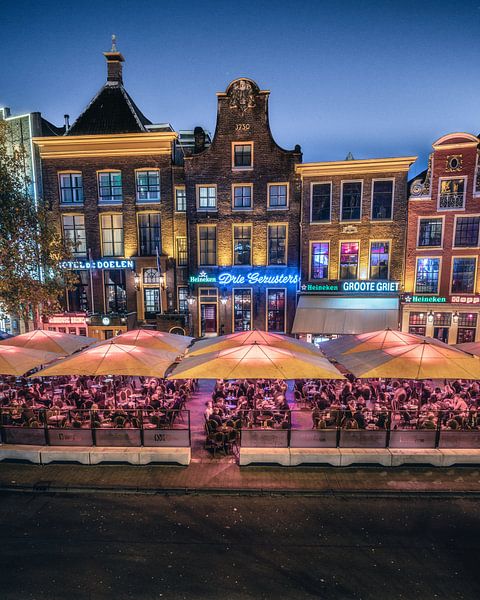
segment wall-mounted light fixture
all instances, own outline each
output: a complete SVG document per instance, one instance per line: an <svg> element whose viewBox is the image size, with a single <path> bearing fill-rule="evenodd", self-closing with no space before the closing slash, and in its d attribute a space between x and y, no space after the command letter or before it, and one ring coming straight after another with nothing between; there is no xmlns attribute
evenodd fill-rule
<svg viewBox="0 0 480 600"><path fill-rule="evenodd" d="M140 276L136 271L134 274L134 286L136 291L139 291L140 287Z"/></svg>
<svg viewBox="0 0 480 600"><path fill-rule="evenodd" d="M458 312L454 312L453 316L452 318L454 323L458 323L459 319L459 314Z"/></svg>
<svg viewBox="0 0 480 600"><path fill-rule="evenodd" d="M431 311L429 311L427 315L427 319L429 323L433 323L434 319L434 313Z"/></svg>

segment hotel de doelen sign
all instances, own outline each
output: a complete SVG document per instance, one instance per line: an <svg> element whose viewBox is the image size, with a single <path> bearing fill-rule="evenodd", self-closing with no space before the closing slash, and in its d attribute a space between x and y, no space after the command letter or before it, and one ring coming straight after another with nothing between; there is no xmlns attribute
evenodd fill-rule
<svg viewBox="0 0 480 600"><path fill-rule="evenodd" d="M300 280L298 273L282 272L275 273L273 272L247 271L238 272L226 271L212 274L202 271L196 275L192 275L188 278L190 283L215 283L221 285L277 285L298 284Z"/></svg>
<svg viewBox="0 0 480 600"><path fill-rule="evenodd" d="M400 289L400 285L398 281L377 280L348 280L342 281L333 280L323 283L304 283L301 287L301 292L332 293L357 294L363 293L370 294L397 294Z"/></svg>
<svg viewBox="0 0 480 600"><path fill-rule="evenodd" d="M61 263L61 267L66 269L73 270L106 269L123 269L125 268L134 270L135 266L135 261L128 259L100 259L96 260L82 260L64 261Z"/></svg>

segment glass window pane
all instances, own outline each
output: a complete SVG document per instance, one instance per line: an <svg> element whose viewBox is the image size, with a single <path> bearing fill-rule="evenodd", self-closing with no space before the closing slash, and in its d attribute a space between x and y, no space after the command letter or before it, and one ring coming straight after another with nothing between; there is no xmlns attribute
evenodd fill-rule
<svg viewBox="0 0 480 600"><path fill-rule="evenodd" d="M328 279L329 251L329 243L325 242L313 242L311 249L311 279Z"/></svg>
<svg viewBox="0 0 480 600"><path fill-rule="evenodd" d="M324 183L320 184L312 184L311 203L312 203L311 210L311 220L315 222L330 221L331 188L331 183Z"/></svg>
<svg viewBox="0 0 480 600"><path fill-rule="evenodd" d="M342 214L341 218L343 221L350 220L360 220L361 214L362 186L362 182L344 182L342 186Z"/></svg>
<svg viewBox="0 0 480 600"><path fill-rule="evenodd" d="M476 264L476 258L470 257L457 257L453 259L453 267L451 291L454 293L473 293L474 291Z"/></svg>
<svg viewBox="0 0 480 600"><path fill-rule="evenodd" d="M358 275L359 247L358 242L345 242L341 244L340 253L340 261L339 278L345 280L352 279L356 279Z"/></svg>
<svg viewBox="0 0 480 600"><path fill-rule="evenodd" d="M393 181L389 180L390 181L374 181L373 184L372 211L372 219L377 220L390 220L392 217L393 193Z"/></svg>
<svg viewBox="0 0 480 600"><path fill-rule="evenodd" d="M417 267L416 284L415 289L416 293L432 293L434 294L438 293L439 273L440 258L426 258L417 258Z"/></svg>

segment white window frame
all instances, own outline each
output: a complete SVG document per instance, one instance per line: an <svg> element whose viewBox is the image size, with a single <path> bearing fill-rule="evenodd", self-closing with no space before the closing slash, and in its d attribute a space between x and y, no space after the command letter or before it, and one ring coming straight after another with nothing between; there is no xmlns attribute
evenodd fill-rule
<svg viewBox="0 0 480 600"><path fill-rule="evenodd" d="M271 182L267 184L267 210L272 211L284 210L288 210L289 206L289 199L290 193L289 186L289 182L282 181L284 182ZM270 191L273 186L286 186L286 206L270 206Z"/></svg>
<svg viewBox="0 0 480 600"><path fill-rule="evenodd" d="M103 206L110 205L119 205L123 204L123 180L122 171L119 169L105 169L96 172L97 182L98 204ZM101 198L100 191L101 187L100 182L101 176L107 174L112 174L114 173L119 173L121 178L121 184L122 194L119 199L111 199L115 197L111 196L110 195L110 199L105 199L106 197ZM110 176L109 178L110 182L111 180ZM109 187L112 188L111 184Z"/></svg>
<svg viewBox="0 0 480 600"><path fill-rule="evenodd" d="M445 215L439 215L438 213L431 215L419 215L417 219L416 244L416 251L431 251L432 248L438 250L443 249L444 238L445 226ZM430 220L432 219L441 219L442 223L441 234L441 242L440 246L419 246L418 243L419 243L420 225L421 220Z"/></svg>
<svg viewBox="0 0 480 600"><path fill-rule="evenodd" d="M340 199L340 208L339 221L345 223L360 223L362 218L363 210L363 202L364 180L362 179L354 179L350 180L341 180ZM343 189L345 183L361 183L361 195L360 210L360 214L358 219L343 219Z"/></svg>
<svg viewBox="0 0 480 600"><path fill-rule="evenodd" d="M68 217L74 218L73 219L74 226L72 230L76 234L77 227L75 227L75 218L80 216L83 220L83 230L85 234L84 238L85 244L85 252L80 252L75 249L71 253L76 257L85 257L87 254L86 228L85 221L85 215L82 213L70 213L64 212L66 213L62 213L62 230L63 238L65 241L69 239L65 232L65 218ZM76 238L75 234L74 237Z"/></svg>
<svg viewBox="0 0 480 600"><path fill-rule="evenodd" d="M443 261L442 256L433 256L429 255L425 256L418 256L418 254L415 258L415 273L414 280L413 284L414 294L432 296L439 296L440 294L442 275L442 263ZM417 292L416 288L417 288L418 261L422 259L439 259L439 274L437 288L437 293L431 292Z"/></svg>
<svg viewBox="0 0 480 600"><path fill-rule="evenodd" d="M253 183L233 183L232 186L232 211L239 212L247 212L245 211L251 212L253 209ZM247 187L251 189L250 196L251 202L250 207L235 207L235 189L240 188L247 188Z"/></svg>
<svg viewBox="0 0 480 600"><path fill-rule="evenodd" d="M390 280L391 270L392 243L392 239L386 238L380 238L378 239L370 239L369 242L368 268L368 279L370 280L372 279L371 274L371 269L372 243L389 243L388 262L388 270L386 280Z"/></svg>
<svg viewBox="0 0 480 600"><path fill-rule="evenodd" d="M332 210L333 188L333 181L314 181L310 183L310 223L314 224L318 223L319 224L332 224ZM313 185L321 185L330 185L330 206L329 210L330 218L328 221L319 221L313 220Z"/></svg>
<svg viewBox="0 0 480 600"><path fill-rule="evenodd" d="M232 170L237 171L246 171L253 170L254 160L254 141L236 141L231 143L231 147L232 157L231 162ZM235 146L250 146L251 150L251 164L248 166L235 166Z"/></svg>
<svg viewBox="0 0 480 600"><path fill-rule="evenodd" d="M461 250L478 249L480 246L480 226L479 231L477 242L477 244L473 246L456 246L455 243L457 224L458 219L471 218L480 218L480 214L466 214L454 215L454 225L452 239L452 248L457 250Z"/></svg>
<svg viewBox="0 0 480 600"><path fill-rule="evenodd" d="M395 193L396 182L395 177L389 177L387 178L378 178L372 179L371 184L371 198L370 217L371 221L380 223L383 222L394 222ZM391 218L373 218L373 204L374 190L374 186L377 181L392 181L392 191L391 214Z"/></svg>
<svg viewBox="0 0 480 600"><path fill-rule="evenodd" d="M216 212L218 209L218 193L217 184L196 184L197 211L202 212ZM200 190L204 188L213 188L215 191L215 207L200 207Z"/></svg>
<svg viewBox="0 0 480 600"><path fill-rule="evenodd" d="M135 172L136 199L136 202L140 204L155 203L160 202L161 198L161 190L160 169L156 168L149 168L145 167L145 168L136 169ZM156 172L158 177L158 195L150 197L151 192L147 191L147 198L142 200L139 196L140 193L139 188L139 176L142 172L147 173Z"/></svg>
<svg viewBox="0 0 480 600"><path fill-rule="evenodd" d="M72 171L60 171L57 173L58 177L59 200L60 206L83 206L84 202L83 176L83 174L81 171ZM80 176L81 180L81 188L63 188L62 185L62 177L69 176L71 182L71 175ZM81 190L81 201L64 201L62 191L64 189L72 189L72 198L73 196L73 190L77 191L79 189Z"/></svg>
<svg viewBox="0 0 480 600"><path fill-rule="evenodd" d="M330 279L331 267L331 240L311 240L309 246L309 280L314 281L327 281ZM313 271L312 267L313 247L314 244L328 244L328 277L323 279L315 278L313 276Z"/></svg>
<svg viewBox="0 0 480 600"><path fill-rule="evenodd" d="M463 295L467 296L476 294L477 286L478 260L478 256L472 255L459 255L451 257L450 274L449 287L449 291L451 295ZM452 290L453 284L453 271L454 261L457 259L468 259L475 259L474 282L473 287L473 291L469 292L461 292Z"/></svg>
<svg viewBox="0 0 480 600"><path fill-rule="evenodd" d="M460 176L450 175L452 176L447 176L439 177L437 195L437 211L445 212L460 211L465 211L466 201L466 195L468 183L468 175ZM463 203L462 208L455 207L449 208L441 208L440 205L441 187L442 181L449 180L453 180L455 179L460 180L464 180Z"/></svg>
<svg viewBox="0 0 480 600"><path fill-rule="evenodd" d="M174 187L174 191L175 199L174 197L175 207L175 212L183 214L184 212L185 214L187 210L186 201L186 186L184 185L178 185ZM177 195L179 191L183 191L185 195L185 209L183 210L179 210L178 207L178 202Z"/></svg>

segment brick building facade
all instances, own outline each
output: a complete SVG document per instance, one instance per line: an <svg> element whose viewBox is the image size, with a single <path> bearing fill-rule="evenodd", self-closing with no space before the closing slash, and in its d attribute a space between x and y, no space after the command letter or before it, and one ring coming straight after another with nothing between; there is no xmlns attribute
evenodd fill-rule
<svg viewBox="0 0 480 600"><path fill-rule="evenodd" d="M36 138L42 160L44 196L65 239L73 243L74 261L65 267L75 270L78 276L78 288L67 293L65 299L66 313L75 313L77 334L87 327L89 334L100 338L109 337L141 323L157 324L159 312L169 314L170 318L159 319L158 327L169 330L179 326L185 332L185 317L178 313L179 303L177 288L184 282L185 269L176 269L175 241L186 236L186 220L183 196L183 168L176 164L176 134L169 125L153 125L139 110L123 86L122 68L123 56L113 48L105 54L107 62L107 82L65 135ZM61 319L57 314L47 327L73 332L74 327L60 326ZM83 313L86 319L82 327L80 317ZM67 315L66 323L71 325L71 318Z"/></svg>
<svg viewBox="0 0 480 600"><path fill-rule="evenodd" d="M407 189L408 169L417 157L410 157L358 160L349 157L344 161L297 164L296 169L302 181L301 291L293 331L310 339L345 333L359 333L387 327L397 328L399 321L399 297L403 283L407 212Z"/></svg>
<svg viewBox="0 0 480 600"><path fill-rule="evenodd" d="M479 139L474 135L463 133L453 133L443 136L434 143L428 169L413 180L410 187L408 228L405 273L405 294L403 300L402 330L434 337L452 344L480 340L479 325L480 299L478 278L480 209L480 181L478 173L478 151Z"/></svg>
<svg viewBox="0 0 480 600"><path fill-rule="evenodd" d="M295 173L295 165L301 161L300 146L290 151L284 150L275 143L269 127L268 106L269 92L260 90L254 81L243 78L232 81L225 93L219 93L216 130L210 147L185 158L185 179L188 220L190 289L189 302L192 320L192 334L196 336L222 334L254 328L282 332L290 332L295 311L299 258L300 182Z"/></svg>

